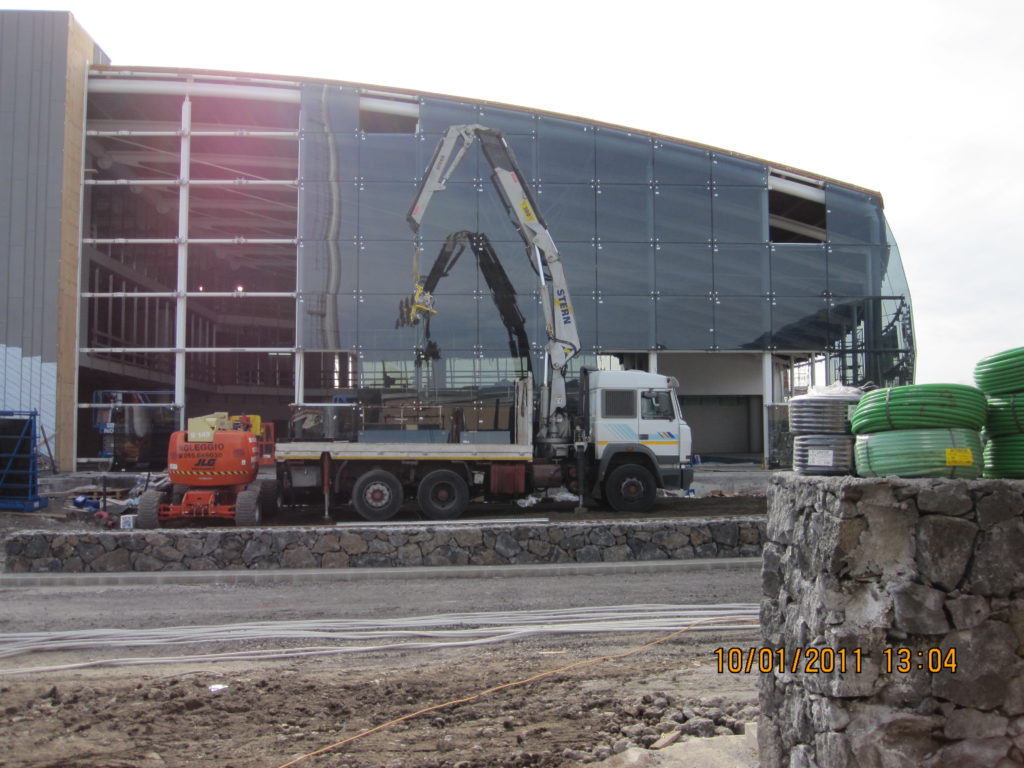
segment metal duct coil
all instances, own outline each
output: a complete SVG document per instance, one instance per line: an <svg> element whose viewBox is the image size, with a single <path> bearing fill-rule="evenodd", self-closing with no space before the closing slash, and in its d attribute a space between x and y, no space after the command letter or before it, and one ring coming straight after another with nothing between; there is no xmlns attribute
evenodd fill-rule
<svg viewBox="0 0 1024 768"><path fill-rule="evenodd" d="M790 432L795 435L851 435L851 425L850 420L861 395L839 395L833 396L803 395L790 399L789 407Z"/></svg>
<svg viewBox="0 0 1024 768"><path fill-rule="evenodd" d="M981 440L979 431L962 428L920 429L897 430L860 435L856 438L855 453L857 473L863 477L877 477L893 475L901 477L946 478L974 479L981 476L983 467Z"/></svg>
<svg viewBox="0 0 1024 768"><path fill-rule="evenodd" d="M799 474L808 475L849 475L854 473L854 437L845 435L799 435L794 438L793 455L793 470Z"/></svg>

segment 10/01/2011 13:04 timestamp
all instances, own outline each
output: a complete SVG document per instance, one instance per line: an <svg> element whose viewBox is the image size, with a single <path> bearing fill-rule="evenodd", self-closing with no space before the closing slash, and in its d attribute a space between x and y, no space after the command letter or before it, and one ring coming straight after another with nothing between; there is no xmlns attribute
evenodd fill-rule
<svg viewBox="0 0 1024 768"><path fill-rule="evenodd" d="M747 648L734 647L724 648L714 649L718 673L787 672L793 673L824 674L853 672L860 674L864 661L870 656L861 649L834 649L826 647L797 647L793 650L751 647ZM914 671L937 673L945 671L953 673L957 671L956 648L945 649L934 647L920 650L904 647L884 648L881 652L881 671L887 673L908 673Z"/></svg>

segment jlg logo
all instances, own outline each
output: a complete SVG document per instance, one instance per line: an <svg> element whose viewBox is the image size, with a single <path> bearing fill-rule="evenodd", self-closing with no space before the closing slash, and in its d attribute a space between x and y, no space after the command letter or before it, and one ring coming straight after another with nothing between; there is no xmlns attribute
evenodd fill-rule
<svg viewBox="0 0 1024 768"><path fill-rule="evenodd" d="M216 462L215 458L198 459L195 467L200 467L211 468L215 466Z"/></svg>

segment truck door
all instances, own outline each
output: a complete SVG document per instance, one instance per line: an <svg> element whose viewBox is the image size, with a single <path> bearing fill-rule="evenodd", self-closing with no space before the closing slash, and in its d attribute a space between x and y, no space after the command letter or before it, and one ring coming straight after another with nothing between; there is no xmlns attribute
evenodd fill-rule
<svg viewBox="0 0 1024 768"><path fill-rule="evenodd" d="M680 481L680 466L682 462L679 426L680 422L676 410L676 399L672 390L644 390L639 392L640 400L640 416L638 428L640 442L646 446L657 456L666 488L678 488Z"/></svg>

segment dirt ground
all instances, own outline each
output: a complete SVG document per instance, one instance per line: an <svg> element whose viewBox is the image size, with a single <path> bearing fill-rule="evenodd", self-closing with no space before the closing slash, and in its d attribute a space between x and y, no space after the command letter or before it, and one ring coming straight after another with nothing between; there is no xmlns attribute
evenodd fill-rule
<svg viewBox="0 0 1024 768"><path fill-rule="evenodd" d="M275 768L390 721L445 702L471 698L484 691L601 655L627 651L658 636L566 641L550 636L485 648L353 657L322 657L279 662L123 667L0 676L0 765L30 768L106 768L200 766L223 768ZM599 661L415 717L298 763L309 768L470 768L534 766L544 768L592 763L632 745L649 747L662 733L678 729L702 735L743 733L745 723L756 719L756 676L718 674L713 648L751 642L750 633L728 632L680 637L627 658ZM59 661L77 658L72 652Z"/></svg>

